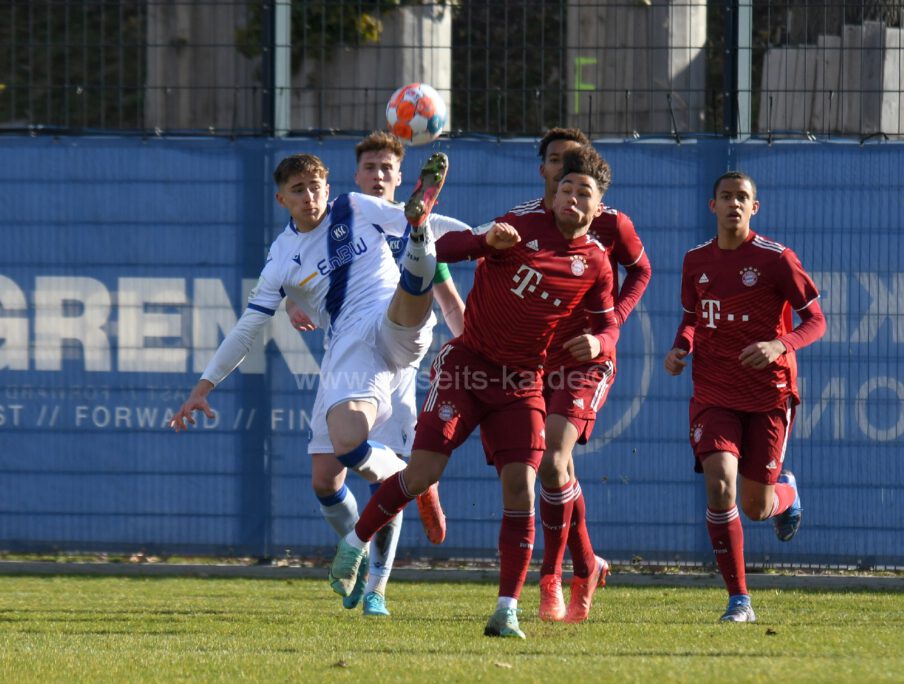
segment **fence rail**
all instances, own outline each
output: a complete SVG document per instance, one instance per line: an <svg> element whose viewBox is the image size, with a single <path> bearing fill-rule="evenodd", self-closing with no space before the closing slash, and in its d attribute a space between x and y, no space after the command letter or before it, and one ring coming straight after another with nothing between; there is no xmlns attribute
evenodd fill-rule
<svg viewBox="0 0 904 684"><path fill-rule="evenodd" d="M384 104L395 87L410 81L430 82L449 101L451 135L534 136L553 125L579 125L595 137L714 136L897 138L904 136L904 4L900 1L753 2L749 0L511 0L507 2L379 0L218 0L8 0L0 4L0 132L243 135L358 133L384 127Z"/></svg>

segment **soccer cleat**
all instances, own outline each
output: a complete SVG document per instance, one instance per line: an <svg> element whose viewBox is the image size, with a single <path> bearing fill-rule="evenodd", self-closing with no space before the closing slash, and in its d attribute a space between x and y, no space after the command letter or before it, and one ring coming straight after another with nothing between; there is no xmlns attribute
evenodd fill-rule
<svg viewBox="0 0 904 684"><path fill-rule="evenodd" d="M516 609L508 608L498 608L490 618L484 630L484 635L489 636L504 637L526 639L526 635L521 630L519 626Z"/></svg>
<svg viewBox="0 0 904 684"><path fill-rule="evenodd" d="M342 598L342 604L345 609L354 609L361 601L366 583L367 578L366 563L358 573L354 586L350 594Z"/></svg>
<svg viewBox="0 0 904 684"><path fill-rule="evenodd" d="M413 193L405 204L404 213L413 230L411 235L412 239L418 240L423 234L419 229L426 221L434 206L445 181L449 163L448 157L442 153L434 153L423 166Z"/></svg>
<svg viewBox="0 0 904 684"><path fill-rule="evenodd" d="M726 612L721 616L720 621L725 622L755 622L756 618L755 614L750 603L749 596L743 595L730 597Z"/></svg>
<svg viewBox="0 0 904 684"><path fill-rule="evenodd" d="M795 499L791 506L779 515L773 518L773 524L776 535L780 541L786 542L791 540L795 535L800 527L802 516L802 509L795 476L789 470L783 470L778 478L778 482L787 484L793 487L795 491Z"/></svg>
<svg viewBox="0 0 904 684"><path fill-rule="evenodd" d="M384 596L376 592L370 592L364 596L363 613L366 616L389 616L390 614L386 606Z"/></svg>
<svg viewBox="0 0 904 684"><path fill-rule="evenodd" d="M352 546L342 538L338 546L336 554L332 562L329 573L329 581L333 591L344 597L350 596L353 592L357 582L359 573L366 574L367 561L368 555L367 548L358 549Z"/></svg>
<svg viewBox="0 0 904 684"><path fill-rule="evenodd" d="M567 623L581 623L587 619L592 605L592 597L597 588L605 586L606 582L606 577L609 573L609 566L606 560L596 555L596 568L588 578L573 577L571 584L571 596L564 620Z"/></svg>
<svg viewBox="0 0 904 684"><path fill-rule="evenodd" d="M424 492L417 496L417 506L426 536L432 544L442 544L446 535L446 519L439 499L438 488L438 483L434 483Z"/></svg>
<svg viewBox="0 0 904 684"><path fill-rule="evenodd" d="M540 597L539 616L542 621L562 621L566 615L566 607L564 601L561 582L561 577L555 574L551 574L542 576L539 583L540 591Z"/></svg>

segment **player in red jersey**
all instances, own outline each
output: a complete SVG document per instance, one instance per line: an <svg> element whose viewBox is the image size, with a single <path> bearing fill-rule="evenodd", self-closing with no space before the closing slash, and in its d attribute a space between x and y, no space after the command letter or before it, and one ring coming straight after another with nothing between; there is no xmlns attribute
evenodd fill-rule
<svg viewBox="0 0 904 684"><path fill-rule="evenodd" d="M818 340L825 332L825 320L818 301L818 291L793 251L750 230L750 219L759 209L754 180L740 172L727 172L716 181L709 206L717 221L717 237L687 252L683 262L681 296L684 315L672 348L665 358L666 371L677 376L685 369L688 354L693 353L693 396L690 403L690 442L695 454L695 469L704 475L707 497L706 522L717 563L729 594L728 608L720 620L734 622L754 622L755 618L747 591L743 550L743 531L736 503L736 480L740 473L740 498L742 511L752 520L772 519L779 540L790 541L802 520L800 500L794 475L782 467L798 398L796 351ZM801 323L793 328L792 309L798 313Z"/></svg>
<svg viewBox="0 0 904 684"><path fill-rule="evenodd" d="M487 636L525 637L517 621L517 602L526 577L534 540L534 483L544 448L543 430L545 414L541 378L546 352L557 324L579 307L587 309L594 334L581 334L566 343L574 357L585 361L613 349L619 333L612 300L613 276L604 248L588 234L589 225L599 213L605 181L604 163L592 148L582 148L567 155L553 208L545 223L517 220L512 225L497 223L484 235L450 233L437 242L439 260L450 261L484 257L475 272L474 283L466 304L464 334L443 346L433 363L430 387L418 420L411 461L401 475L387 480L369 502L353 532L341 542L330 571L331 585L342 595L354 585L368 539L415 497L439 479L451 454L479 424L489 446L502 484L503 514L499 538L500 584L497 606L484 631Z"/></svg>
<svg viewBox="0 0 904 684"><path fill-rule="evenodd" d="M584 311L577 311L558 325L550 347L544 373L544 397L547 413L545 428L546 447L538 472L541 485L539 505L544 539L544 554L540 574L540 618L549 621L583 622L588 617L595 588L605 585L608 563L595 554L587 529L584 497L575 473L573 450L576 443L586 444L594 427L597 413L605 401L616 374L615 351L600 355L588 362L577 361L566 346L567 341L581 334L589 325ZM613 274L617 274L620 263L627 274L619 290L617 276L612 280L616 320L622 325L641 297L653 273L642 243L629 217L605 205L591 225L590 232L606 249ZM517 216L543 222L555 198L564 153L590 143L584 132L574 128L554 128L549 130L540 142L540 174L544 181L544 196L513 208L502 220L510 222ZM571 552L574 570L569 604L566 609L562 592L562 563L566 544ZM611 177L607 167L607 187Z"/></svg>

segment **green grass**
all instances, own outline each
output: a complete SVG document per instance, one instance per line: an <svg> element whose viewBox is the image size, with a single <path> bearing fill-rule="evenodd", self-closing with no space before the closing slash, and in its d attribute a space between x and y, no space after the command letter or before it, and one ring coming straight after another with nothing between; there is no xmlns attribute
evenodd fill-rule
<svg viewBox="0 0 904 684"><path fill-rule="evenodd" d="M904 681L904 592L830 592L761 590L754 592L754 605L760 621L754 625L717 623L725 602L723 590L611 586L602 591L587 624L574 626L542 623L536 617L537 589L529 585L522 599L522 625L528 641L492 639L482 636L484 623L495 604L495 587L489 584L392 582L388 597L391 619L363 618L359 610L345 611L324 580L281 580L57 577L0 577L0 682L134 681L401 682L615 682L685 681L690 682L853 682Z"/></svg>

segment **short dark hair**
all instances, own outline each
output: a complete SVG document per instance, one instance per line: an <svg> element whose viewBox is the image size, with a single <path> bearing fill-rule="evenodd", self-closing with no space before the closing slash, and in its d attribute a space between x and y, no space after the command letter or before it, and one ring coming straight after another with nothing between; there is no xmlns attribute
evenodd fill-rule
<svg viewBox="0 0 904 684"><path fill-rule="evenodd" d="M273 179L277 187L281 187L294 175L305 173L310 173L319 176L325 180L328 178L329 170L320 158L314 155L306 154L297 154L284 158L273 172Z"/></svg>
<svg viewBox="0 0 904 684"><path fill-rule="evenodd" d="M373 152L386 150L397 156L400 162L404 159L405 151L404 146L398 137L388 132L382 131L375 131L370 134L361 140L355 147L356 157L356 162L359 162L362 155L367 152Z"/></svg>
<svg viewBox="0 0 904 684"><path fill-rule="evenodd" d="M757 190L756 183L750 176L743 172L739 171L728 171L720 176L715 182L713 186L713 199L715 199L720 183L724 180L730 179L735 180L748 181L752 187L754 200L756 198Z"/></svg>
<svg viewBox="0 0 904 684"><path fill-rule="evenodd" d="M583 145L589 145L590 142L587 136L579 128L569 128L555 127L548 130L541 140L539 150L539 156L545 161L545 154L548 147L552 142L559 140L564 140L573 141Z"/></svg>
<svg viewBox="0 0 904 684"><path fill-rule="evenodd" d="M570 173L576 173L593 177L602 195L606 193L611 183L612 178L611 169L608 164L591 145L583 145L582 147L570 150L563 155L563 163L560 180Z"/></svg>

